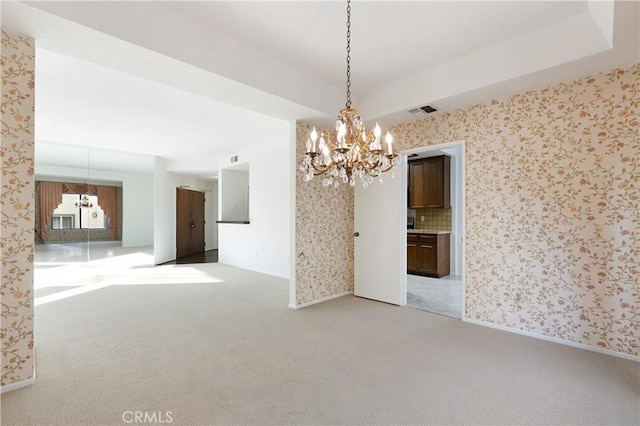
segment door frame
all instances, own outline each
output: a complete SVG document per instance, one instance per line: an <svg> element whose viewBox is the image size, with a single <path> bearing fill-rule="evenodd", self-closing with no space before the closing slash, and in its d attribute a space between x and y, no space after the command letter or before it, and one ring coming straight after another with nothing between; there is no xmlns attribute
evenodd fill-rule
<svg viewBox="0 0 640 426"><path fill-rule="evenodd" d="M450 148L460 147L461 151L461 160L456 166L459 170L460 181L457 185L460 189L459 208L463 214L457 216L452 220L458 233L454 235L456 239L455 246L459 252L460 260L460 275L463 281L462 292L462 305L461 320L466 321L466 302L465 298L466 290L466 237L466 218L467 212L465 203L466 197L466 187L465 183L466 169L466 141L463 139L432 145L427 145L415 148L404 150L399 153L403 172L401 175L403 180L402 188L406 188L408 183L408 156L412 154L422 153ZM403 294L403 305L407 305L407 274L405 273L402 280ZM402 199L405 206L407 206L407 191L405 190L402 195ZM406 216L398 219L406 228ZM406 247L407 238L406 233L402 236L403 240L403 246ZM403 255L405 270L407 261L406 250Z"/></svg>

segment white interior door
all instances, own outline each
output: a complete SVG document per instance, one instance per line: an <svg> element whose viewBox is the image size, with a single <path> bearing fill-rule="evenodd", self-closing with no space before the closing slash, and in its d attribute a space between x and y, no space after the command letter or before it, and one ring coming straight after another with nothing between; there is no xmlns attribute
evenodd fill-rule
<svg viewBox="0 0 640 426"><path fill-rule="evenodd" d="M390 172L383 174L384 184L375 181L367 188L363 188L359 182L356 183L354 198L354 232L359 236L354 236L354 295L397 305L406 305L406 295L404 289L404 282L406 270L406 184L403 178L406 161L402 161L393 179Z"/></svg>

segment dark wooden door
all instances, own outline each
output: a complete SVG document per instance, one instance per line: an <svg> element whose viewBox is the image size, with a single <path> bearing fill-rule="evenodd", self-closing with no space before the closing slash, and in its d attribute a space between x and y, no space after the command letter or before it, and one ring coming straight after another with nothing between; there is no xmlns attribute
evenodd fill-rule
<svg viewBox="0 0 640 426"><path fill-rule="evenodd" d="M197 253L201 253L205 251L204 232L205 221L204 206L204 193L180 188L177 189L176 208L176 257L178 258Z"/></svg>

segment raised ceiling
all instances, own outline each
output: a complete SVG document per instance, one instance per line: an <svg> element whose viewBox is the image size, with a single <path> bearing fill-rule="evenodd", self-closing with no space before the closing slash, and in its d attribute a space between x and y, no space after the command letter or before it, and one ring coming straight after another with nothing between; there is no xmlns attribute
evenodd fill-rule
<svg viewBox="0 0 640 426"><path fill-rule="evenodd" d="M214 176L218 157L268 143L271 137L290 137L289 123L297 118L326 123L344 105L346 5L344 1L271 1L151 2L2 2L2 28L35 38L38 46L36 142L86 146L165 157L177 172ZM354 104L366 119L388 125L415 118L408 110L428 103L441 110L451 110L607 70L640 62L640 6L637 2L583 1L558 2L352 1L352 74Z"/></svg>

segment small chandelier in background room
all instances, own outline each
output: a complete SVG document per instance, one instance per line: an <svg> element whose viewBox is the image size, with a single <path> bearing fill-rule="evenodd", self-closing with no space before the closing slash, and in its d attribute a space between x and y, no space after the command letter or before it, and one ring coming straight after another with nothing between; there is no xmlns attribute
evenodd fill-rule
<svg viewBox="0 0 640 426"><path fill-rule="evenodd" d="M87 195L83 195L80 200L80 201L75 202L75 207L87 208L91 208L94 206L88 198Z"/></svg>
<svg viewBox="0 0 640 426"><path fill-rule="evenodd" d="M307 182L312 180L314 176L325 175L322 181L323 186L333 185L338 188L340 181L355 186L355 177L359 178L365 188L377 178L382 182L381 174L390 170L399 164L398 156L394 153L392 143L394 137L387 131L384 141L384 148L381 139L381 130L377 122L373 131L367 132L360 116L355 108L351 108L350 73L351 9L350 0L347 0L347 34L346 101L345 108L341 110L336 122L335 133L324 130L317 131L314 127L306 142L306 152L299 169L304 173L303 180Z"/></svg>

